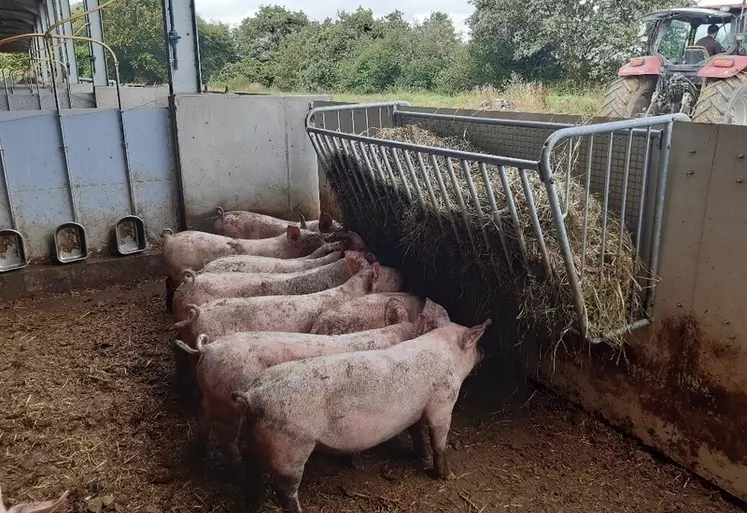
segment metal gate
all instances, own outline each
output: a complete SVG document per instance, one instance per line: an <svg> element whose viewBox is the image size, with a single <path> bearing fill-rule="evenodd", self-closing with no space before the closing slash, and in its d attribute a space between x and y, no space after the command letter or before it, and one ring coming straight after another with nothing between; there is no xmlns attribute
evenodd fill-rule
<svg viewBox="0 0 747 513"><path fill-rule="evenodd" d="M454 220L463 218L473 250L477 252L476 241L492 244L484 227L493 222L501 239L497 253L504 255L511 269L510 240L515 237L525 269L530 268L530 255L535 255L547 274L555 275L571 293L576 318L575 329L593 344L609 340L650 323L654 296L673 122L689 120L685 115L671 115L579 126L565 124L408 111L406 102L318 107L309 111L305 128L328 176L346 181L352 201L360 207L374 203L384 212L403 199L421 207L451 213L450 224L457 239L460 235ZM534 159L417 144L379 137L378 128L421 124L427 127L435 123L468 123L472 126L502 127L509 135L530 129L545 130L549 135ZM603 333L591 333L588 324L588 306L583 289L586 280L605 280L605 270L620 260L624 232L629 233L637 261L647 270L630 277L632 289L638 291L641 308L635 308L631 299L628 319ZM601 252L597 255L589 254L592 195L601 207ZM582 213L568 218L572 184L581 194ZM562 269L552 265L547 247L550 242L562 258ZM578 230L581 240L569 240L568 222L584 223ZM549 206L552 220L541 219L537 207L538 201ZM619 224L610 217L612 196L617 197ZM641 168L632 174L633 153L640 153ZM602 169L594 167L601 148L604 152ZM613 237L619 247L608 248ZM524 223L532 227L528 232L520 227ZM469 216L478 221L470 228ZM466 184L463 194L457 182Z"/></svg>

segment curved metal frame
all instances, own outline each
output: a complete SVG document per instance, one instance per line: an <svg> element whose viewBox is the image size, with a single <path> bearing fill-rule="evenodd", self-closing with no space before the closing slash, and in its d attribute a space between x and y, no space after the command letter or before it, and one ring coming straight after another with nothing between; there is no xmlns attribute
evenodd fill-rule
<svg viewBox="0 0 747 513"><path fill-rule="evenodd" d="M586 306L581 285L584 274L585 241L581 252L581 268L577 270L565 222L566 215L556 183L552 162L553 152L559 144L576 140L579 146L582 137L600 135L609 136L606 165L604 204L605 213L609 205L609 190L611 182L612 150L615 135L624 134L629 141L625 157L626 181L630 168L631 141L634 135L646 137L646 152L643 176L642 198L646 193L652 141L658 138L661 145L659 170L654 198L652 202L653 218L650 234L652 238L647 265L654 276L658 272L659 252L673 122L690 120L684 113L579 126L542 122L433 114L396 110L400 106L407 106L406 102L384 102L382 103L342 105L314 108L307 114L305 124L313 146L323 164L336 174L350 171L355 179L354 170L342 169L342 163L331 159L335 147L340 152L339 140L343 147L348 143L352 148L356 158L355 144L392 152L413 153L418 156L419 169L425 173L421 155L459 160L469 181L469 162L477 164L484 173L484 164L497 165L505 189L514 224L518 225L509 188L505 181L505 165L520 169L522 186L532 221L533 231L545 270L552 273L547 257L543 231L534 208L531 188L527 180L527 173L537 172L545 187L553 217L553 227L559 243L577 318L577 331L591 343L600 343L649 324L654 300L654 287L649 290L644 304L646 318L635 320L632 313L629 324L600 338L589 338ZM393 108L393 117L407 117L435 120L447 120L517 127L530 127L553 130L545 141L538 160L527 160L487 154L458 151L447 148L418 145L315 127L312 120L316 114L369 109L382 107ZM642 199L635 247L637 252L641 242L641 220L643 216L644 200ZM608 224L605 216L602 227L602 243L603 247ZM470 192L475 203L474 188L470 185ZM591 167L591 149L587 166ZM359 203L367 199L355 196ZM587 198L589 193L589 185L587 177ZM350 152L342 151L347 156L352 156ZM440 173L436 165L434 171ZM653 129L658 126L664 129Z"/></svg>

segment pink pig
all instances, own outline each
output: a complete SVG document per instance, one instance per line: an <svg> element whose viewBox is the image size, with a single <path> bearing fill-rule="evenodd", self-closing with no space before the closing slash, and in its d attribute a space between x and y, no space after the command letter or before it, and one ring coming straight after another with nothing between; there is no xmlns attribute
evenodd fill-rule
<svg viewBox="0 0 747 513"><path fill-rule="evenodd" d="M214 417L218 421L215 425L218 438L225 455L235 464L239 462L240 456L236 439L238 424L235 405L230 396L233 391L250 387L252 382L264 369L285 362L344 352L361 351L386 348L417 336L417 326L407 321L407 313L395 298L387 304L385 314L389 327L349 335L331 336L294 333L252 332L237 333L220 338L209 344L207 335L197 337L195 350L178 339L175 344L190 355L199 357L196 369L196 376L202 395L202 400L198 425L198 435L202 446L207 441Z"/></svg>
<svg viewBox="0 0 747 513"><path fill-rule="evenodd" d="M259 239L275 237L284 234L289 225L299 227L300 229L324 233L332 232L335 228L339 229L340 225L334 221L330 215L322 213L319 220L306 222L302 215L300 222L287 221L270 216L248 211L226 211L221 207L216 207L217 218L214 224L215 233L229 237L247 239Z"/></svg>
<svg viewBox="0 0 747 513"><path fill-rule="evenodd" d="M186 231L175 234L167 229L162 234L163 240L162 254L168 274L166 285L167 291L167 308L171 309L174 288L180 281L182 271L186 269L199 269L207 262L226 256L244 254L280 258L294 258L308 255L325 244L324 236L320 234L301 230L297 227L288 226L285 235L263 240L242 240L196 231Z"/></svg>
<svg viewBox="0 0 747 513"><path fill-rule="evenodd" d="M260 296L295 295L303 295L326 290L342 285L351 278L357 267L351 267L347 260L341 260L319 268L293 273L216 273L198 274L186 269L182 274L182 283L175 293L174 300L176 320L187 319L186 304L192 304L197 306L223 298L244 298ZM391 268L381 267L377 291L394 292L401 290L402 278L399 272ZM357 253L362 258L363 254Z"/></svg>
<svg viewBox="0 0 747 513"><path fill-rule="evenodd" d="M348 301L379 290L381 273L379 263L370 264L358 252L349 252L345 258L353 277L343 284L332 289L305 295L285 295L244 298L230 298L213 301L202 306L186 305L188 319L175 323L173 327L181 330L180 338L193 348L197 335L205 333L213 339L233 333L248 331L271 331L308 333L314 321L322 311L339 306Z"/></svg>
<svg viewBox="0 0 747 513"><path fill-rule="evenodd" d="M331 246L335 246L328 254L317 257L311 258L313 254L308 257L303 257L296 259L281 259L269 257L262 257L251 255L241 255L225 257L210 262L201 269L200 273L254 272L261 273L292 273L321 267L339 260L343 258L342 243L328 243L317 251Z"/></svg>
<svg viewBox="0 0 747 513"><path fill-rule="evenodd" d="M413 323L418 315L426 310L432 310L427 317L436 323L449 322L449 316L443 307L429 300L424 300L411 294L403 293L381 293L369 295L352 300L339 307L326 311L315 320L311 333L332 335L349 333L377 328L385 326L385 320L381 312L382 308L390 299L395 298L405 307L409 314L409 318Z"/></svg>
<svg viewBox="0 0 747 513"><path fill-rule="evenodd" d="M233 393L232 397L242 405L250 450L273 476L279 502L285 512L301 513L298 491L308 457L316 449L340 453L356 453L377 446L422 421L428 425L436 470L441 479L453 479L446 457L446 445L453 409L463 381L483 356L478 344L490 320L471 329L452 323L417 338L386 349L341 354L285 363L266 369L251 385Z"/></svg>

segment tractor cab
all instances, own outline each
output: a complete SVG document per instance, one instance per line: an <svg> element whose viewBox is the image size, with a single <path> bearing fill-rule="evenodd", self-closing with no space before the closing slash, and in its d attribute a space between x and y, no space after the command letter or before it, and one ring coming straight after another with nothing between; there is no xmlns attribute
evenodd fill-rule
<svg viewBox="0 0 747 513"><path fill-rule="evenodd" d="M639 33L641 56L631 58L618 72L618 78L608 89L600 115L621 118L680 112L690 116L696 121L747 125L747 52L745 48L745 35L747 23L747 3L669 9L652 12L643 18ZM710 25L720 27L715 39L724 51L711 56L706 48L698 43L706 34Z"/></svg>
<svg viewBox="0 0 747 513"><path fill-rule="evenodd" d="M740 41L736 38L738 17L729 12L700 8L678 8L651 13L642 19L644 27L641 43L648 44L647 54L659 56L666 68L679 68L678 70L686 73L690 70L694 76L700 67L712 57L704 47L695 44L707 35L708 26L715 25L720 28L715 40L725 49L724 54L736 54L743 50Z"/></svg>

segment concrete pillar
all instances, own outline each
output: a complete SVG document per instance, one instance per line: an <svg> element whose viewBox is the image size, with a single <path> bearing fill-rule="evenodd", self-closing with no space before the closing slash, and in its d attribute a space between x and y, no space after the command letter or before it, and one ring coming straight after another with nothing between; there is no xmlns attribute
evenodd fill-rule
<svg viewBox="0 0 747 513"><path fill-rule="evenodd" d="M68 67L68 75L69 83L78 83L78 73L77 62L75 54L75 41L69 39L64 41L64 45L61 49L65 55L65 60ZM68 0L59 0L60 5L61 19L66 19L71 16L70 1ZM73 34L73 27L72 22L67 22L62 25L62 34L72 36Z"/></svg>
<svg viewBox="0 0 747 513"><path fill-rule="evenodd" d="M91 50L92 60L93 82L94 86L104 86L108 85L107 69L106 62L107 57L105 49L101 45L91 43ZM98 41L104 41L101 11L97 11L87 15L89 27L89 37ZM85 0L84 5L86 10L90 10L99 6L99 0Z"/></svg>
<svg viewBox="0 0 747 513"><path fill-rule="evenodd" d="M164 26L164 32L169 58L168 68L171 94L199 93L201 89L201 77L195 5L193 0L163 0Z"/></svg>

